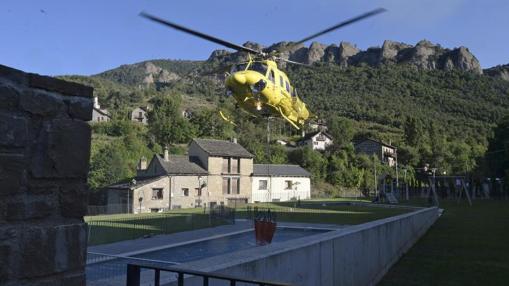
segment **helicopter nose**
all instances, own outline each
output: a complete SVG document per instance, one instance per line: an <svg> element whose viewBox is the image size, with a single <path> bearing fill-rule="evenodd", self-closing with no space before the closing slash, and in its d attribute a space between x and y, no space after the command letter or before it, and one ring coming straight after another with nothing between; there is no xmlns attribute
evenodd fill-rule
<svg viewBox="0 0 509 286"><path fill-rule="evenodd" d="M242 84L242 85L246 83L246 76L242 74L237 73L235 74L234 75L234 79L237 83Z"/></svg>

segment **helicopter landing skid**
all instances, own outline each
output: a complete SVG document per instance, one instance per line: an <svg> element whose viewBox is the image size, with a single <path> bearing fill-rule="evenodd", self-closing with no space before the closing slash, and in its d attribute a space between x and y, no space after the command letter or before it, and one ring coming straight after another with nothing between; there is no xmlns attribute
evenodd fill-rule
<svg viewBox="0 0 509 286"><path fill-rule="evenodd" d="M291 120L286 116L284 114L281 109L282 108L279 108L277 109L282 117L292 125L298 130L302 129Z"/></svg>
<svg viewBox="0 0 509 286"><path fill-rule="evenodd" d="M235 126L237 126L233 120L229 119L220 109L219 113L222 119L231 124Z"/></svg>

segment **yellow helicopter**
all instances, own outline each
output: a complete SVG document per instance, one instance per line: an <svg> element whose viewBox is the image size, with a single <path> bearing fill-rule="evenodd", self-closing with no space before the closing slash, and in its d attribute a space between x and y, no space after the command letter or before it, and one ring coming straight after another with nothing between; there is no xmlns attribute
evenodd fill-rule
<svg viewBox="0 0 509 286"><path fill-rule="evenodd" d="M254 116L273 117L280 117L284 119L297 129L301 129L310 117L310 113L305 104L299 97L295 88L291 85L287 75L278 67L277 61L306 66L308 65L278 57L276 53L268 53L232 43L185 27L146 13L142 11L139 15L161 24L241 52L247 52L249 61L234 65L227 75L225 83L227 96L232 96L237 102L238 106ZM344 21L285 47L288 49L345 26L385 11L382 7ZM236 124L221 111L220 116L229 123ZM254 60L251 55L256 56Z"/></svg>

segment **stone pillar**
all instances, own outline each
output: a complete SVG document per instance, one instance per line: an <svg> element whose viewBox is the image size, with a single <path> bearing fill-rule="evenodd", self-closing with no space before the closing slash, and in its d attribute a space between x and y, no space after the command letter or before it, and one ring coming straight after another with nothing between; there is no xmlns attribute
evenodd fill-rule
<svg viewBox="0 0 509 286"><path fill-rule="evenodd" d="M87 238L87 229L83 219L86 212L88 191L86 180L89 166L91 131L86 121L91 120L93 103L92 98L92 88L54 78L27 73L0 65L0 285L85 285L85 270Z"/></svg>

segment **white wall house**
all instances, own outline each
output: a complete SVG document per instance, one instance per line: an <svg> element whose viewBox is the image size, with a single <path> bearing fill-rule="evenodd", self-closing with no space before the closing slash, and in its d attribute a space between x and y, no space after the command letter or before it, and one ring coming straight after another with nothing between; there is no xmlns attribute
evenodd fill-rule
<svg viewBox="0 0 509 286"><path fill-rule="evenodd" d="M298 165L285 165L263 164L253 164L252 187L252 202L268 202L287 201L299 199L309 199L311 196L310 173Z"/></svg>
<svg viewBox="0 0 509 286"><path fill-rule="evenodd" d="M146 125L148 124L148 120L147 113L149 109L148 107L136 107L131 113L131 121L138 122L143 124Z"/></svg>
<svg viewBox="0 0 509 286"><path fill-rule="evenodd" d="M103 122L108 121L112 118L111 117L109 113L106 109L101 109L98 99L98 97L94 97L94 102L92 114L92 118L90 122Z"/></svg>
<svg viewBox="0 0 509 286"><path fill-rule="evenodd" d="M299 145L303 146L307 145L308 146L314 150L318 150L322 151L324 150L329 146L333 144L333 140L332 136L327 133L323 131L317 131L308 134L303 137L298 143Z"/></svg>

